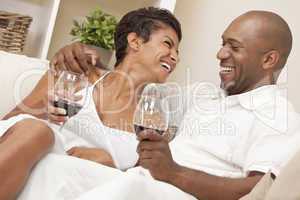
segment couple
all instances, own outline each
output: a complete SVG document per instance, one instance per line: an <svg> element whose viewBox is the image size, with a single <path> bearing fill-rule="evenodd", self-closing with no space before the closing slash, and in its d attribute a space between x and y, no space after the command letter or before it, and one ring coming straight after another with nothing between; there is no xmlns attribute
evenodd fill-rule
<svg viewBox="0 0 300 200"><path fill-rule="evenodd" d="M118 144L125 146L118 153L133 154L136 146L139 158L139 165L149 170L151 175L142 175L133 169L125 172L87 162L83 165L80 159L67 159L52 154L39 161L49 150L54 142L54 131L42 122L21 115L1 123L6 123L7 130L1 139L0 148L7 151L1 151L0 170L6 172L0 180L5 180L5 188L0 191L3 199L13 198L21 188L33 167L37 163L20 198L34 197L34 188L44 184L40 198L51 194L54 199L74 199L83 194L79 199L166 199L237 199L250 192L255 185L265 173L271 170L274 175L278 175L281 165L287 161L286 154L279 152L278 146L285 148L285 141L290 142L294 136L298 121L289 121L288 126L286 119L296 118L293 111L285 108L291 105L280 95L276 83L279 74L286 62L292 46L292 37L288 26L282 18L273 13L261 11L251 11L240 16L232 22L222 35L223 44L217 55L221 68L220 74L222 87L228 94L223 103L218 99L207 100L207 104L215 111L207 114L195 104L188 106L179 135L169 145L161 136L151 132L144 132L138 138L140 142L130 145L131 138ZM79 72L86 72L93 86L90 92L95 103L93 113L96 113L97 122L102 124L102 130L110 132L119 129L128 135L133 131L132 127L117 123L119 118L126 120L130 125L137 98L128 105L124 111L107 115L103 110L115 111L128 104L128 97L138 97L146 82L163 83L178 61L178 44L181 38L180 25L172 15L163 10L151 9L140 9L124 16L118 26L115 37L117 62L115 71L109 73L97 68L90 67L89 63L96 64L95 60L89 61L84 54L93 54L92 50L85 46L77 43L63 49L57 54L54 63L65 63L57 66ZM88 148L74 147L67 152L73 156L96 161L103 164L116 165L115 148L107 148L107 144L100 149L98 144L86 144ZM42 96L46 94L45 88L40 86L48 82L46 75L28 98L22 102L29 107L42 107ZM62 121L67 120L52 114L64 111L49 107L50 118L54 121ZM43 177L46 184L41 182L41 176L52 172L51 177ZM16 109L8 115L9 117L23 112ZM104 104L98 102L99 95L104 95ZM121 74L125 73L131 78L131 84ZM269 117L262 114L275 112L277 113ZM225 105L226 110L221 112L221 105ZM128 85L135 88L132 94ZM113 138L106 139L112 144ZM220 131L219 124L225 127ZM81 179L75 180L79 173ZM131 156L135 162L136 156Z"/></svg>

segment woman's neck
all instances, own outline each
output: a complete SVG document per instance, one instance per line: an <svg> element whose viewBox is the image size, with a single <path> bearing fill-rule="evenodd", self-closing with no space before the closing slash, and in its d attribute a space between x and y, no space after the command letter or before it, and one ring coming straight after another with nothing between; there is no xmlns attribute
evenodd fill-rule
<svg viewBox="0 0 300 200"><path fill-rule="evenodd" d="M128 97L132 97L133 94L135 97L140 94L147 83L153 82L149 77L147 74L139 72L140 66L137 64L124 61L116 67L116 68L111 74L108 78L110 83L108 87L112 87L110 88L113 89L114 93L113 98Z"/></svg>

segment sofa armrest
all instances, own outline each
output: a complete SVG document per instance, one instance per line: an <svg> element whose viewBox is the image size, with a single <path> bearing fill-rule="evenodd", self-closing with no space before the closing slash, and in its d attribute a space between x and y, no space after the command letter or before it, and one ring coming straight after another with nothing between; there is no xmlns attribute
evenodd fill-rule
<svg viewBox="0 0 300 200"><path fill-rule="evenodd" d="M0 51L0 68L2 69L1 74L0 83L1 87L0 92L1 97L0 100L0 118L1 118L16 106L25 96L29 94L43 74L47 71L49 64L49 60L43 60L35 58L31 58L23 55L19 55Z"/></svg>

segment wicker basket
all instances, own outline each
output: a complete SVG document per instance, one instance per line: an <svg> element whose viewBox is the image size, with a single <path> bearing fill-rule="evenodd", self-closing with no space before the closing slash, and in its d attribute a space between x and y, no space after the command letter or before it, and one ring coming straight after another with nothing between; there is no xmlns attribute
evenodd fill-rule
<svg viewBox="0 0 300 200"><path fill-rule="evenodd" d="M3 50L8 52L17 53L21 53L23 50L28 29L32 20L31 16L26 16L14 13L10 13L5 11L0 11L0 50Z"/></svg>

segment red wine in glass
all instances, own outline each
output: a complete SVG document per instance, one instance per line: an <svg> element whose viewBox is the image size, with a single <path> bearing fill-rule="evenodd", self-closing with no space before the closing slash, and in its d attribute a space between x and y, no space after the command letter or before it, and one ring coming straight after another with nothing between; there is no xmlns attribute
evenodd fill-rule
<svg viewBox="0 0 300 200"><path fill-rule="evenodd" d="M66 114L62 116L66 116L71 117L75 115L81 110L82 107L83 106L77 103L70 102L66 100L62 99L60 99L56 101L51 102L53 103L53 106L65 109L66 110Z"/></svg>
<svg viewBox="0 0 300 200"><path fill-rule="evenodd" d="M158 134L163 135L163 134L165 131L166 130L162 130L151 128L150 128L140 125L134 124L134 129L136 134L138 135L141 131L149 129L153 130L158 133Z"/></svg>

